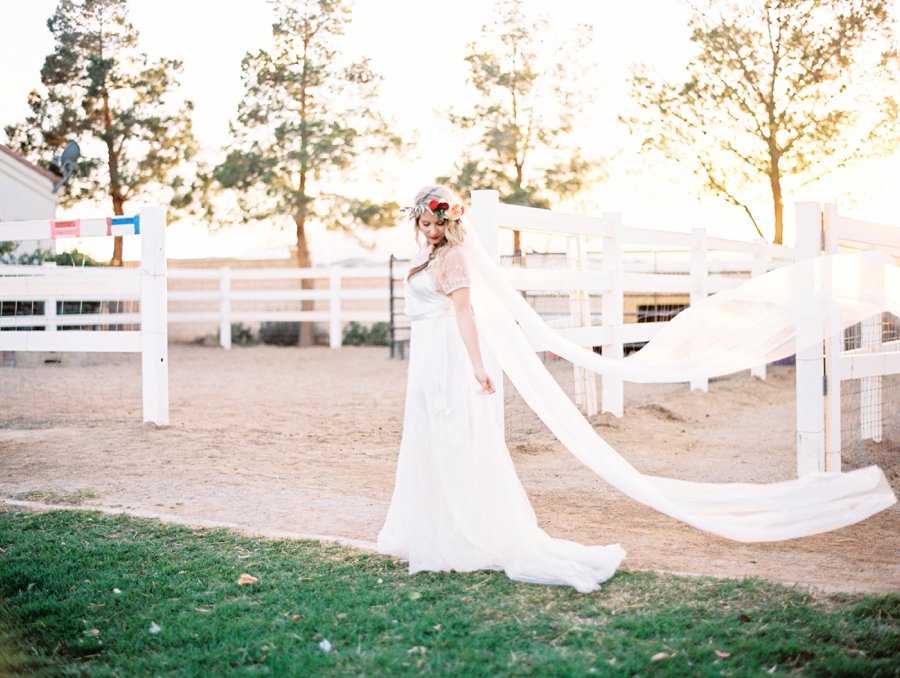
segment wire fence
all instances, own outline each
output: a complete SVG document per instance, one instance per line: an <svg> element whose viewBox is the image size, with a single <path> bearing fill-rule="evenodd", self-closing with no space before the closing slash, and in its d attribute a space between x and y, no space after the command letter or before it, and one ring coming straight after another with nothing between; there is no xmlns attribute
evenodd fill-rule
<svg viewBox="0 0 900 678"><path fill-rule="evenodd" d="M895 491L900 491L900 373L885 376L846 380L841 383L841 457L842 469L847 470L873 465L881 466ZM845 331L845 350L859 350L869 353L881 352L885 343L900 341L900 318L885 312L881 319L881 335L863 332L862 325L856 325Z"/></svg>

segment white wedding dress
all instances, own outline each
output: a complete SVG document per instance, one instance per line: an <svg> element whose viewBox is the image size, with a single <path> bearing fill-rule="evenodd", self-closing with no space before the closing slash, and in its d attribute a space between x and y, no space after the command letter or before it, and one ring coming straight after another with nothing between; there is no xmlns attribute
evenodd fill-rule
<svg viewBox="0 0 900 678"><path fill-rule="evenodd" d="M449 293L470 283L462 248L454 248L406 282L406 305L412 328L403 429L393 497L377 543L379 552L408 560L410 573L432 571L504 570L511 579L525 582L570 585L582 592L592 591L613 575L626 554L619 545L589 546L551 537L539 527L533 509L519 481L507 447L495 395L484 395L476 379L457 324ZM426 248L412 261L413 266L426 260L430 250Z"/></svg>

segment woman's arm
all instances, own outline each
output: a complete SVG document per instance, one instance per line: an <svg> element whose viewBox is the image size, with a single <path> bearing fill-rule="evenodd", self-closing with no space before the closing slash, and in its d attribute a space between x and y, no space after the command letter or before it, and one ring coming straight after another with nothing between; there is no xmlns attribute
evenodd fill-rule
<svg viewBox="0 0 900 678"><path fill-rule="evenodd" d="M494 384L484 368L479 345L476 325L470 301L469 287L463 287L453 291L450 295L454 308L459 329L475 373L476 378L485 393L492 394L495 390Z"/></svg>

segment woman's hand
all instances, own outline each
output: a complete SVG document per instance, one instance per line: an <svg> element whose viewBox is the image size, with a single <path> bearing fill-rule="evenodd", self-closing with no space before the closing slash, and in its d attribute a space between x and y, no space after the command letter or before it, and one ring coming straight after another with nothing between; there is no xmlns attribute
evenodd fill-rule
<svg viewBox="0 0 900 678"><path fill-rule="evenodd" d="M475 375L485 394L492 394L496 391L492 380L485 370L482 368L475 370Z"/></svg>

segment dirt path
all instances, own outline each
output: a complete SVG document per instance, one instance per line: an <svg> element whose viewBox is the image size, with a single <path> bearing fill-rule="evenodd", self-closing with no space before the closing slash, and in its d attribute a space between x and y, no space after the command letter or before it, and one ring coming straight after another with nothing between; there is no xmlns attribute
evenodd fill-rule
<svg viewBox="0 0 900 678"><path fill-rule="evenodd" d="M95 356L80 364L46 364L0 368L0 498L47 502L76 501L81 505L171 515L188 522L207 520L233 523L250 532L320 534L373 542L390 498L401 423L406 363L388 359L386 349L360 348L341 349L239 348L226 352L216 348L173 346L170 352L171 426L161 429L140 424L139 360L127 356ZM900 591L900 509L896 506L862 523L824 535L774 544L739 544L702 533L626 498L587 470L550 437L538 434L511 442L513 458L543 526L553 535L591 543L621 542L629 553L625 567L732 577L758 576L830 591ZM789 368L775 368L766 382L740 377L713 382L708 393L689 392L686 386L628 387L625 418L594 417L596 430L643 472L704 480L775 481L794 474L793 375Z"/></svg>

